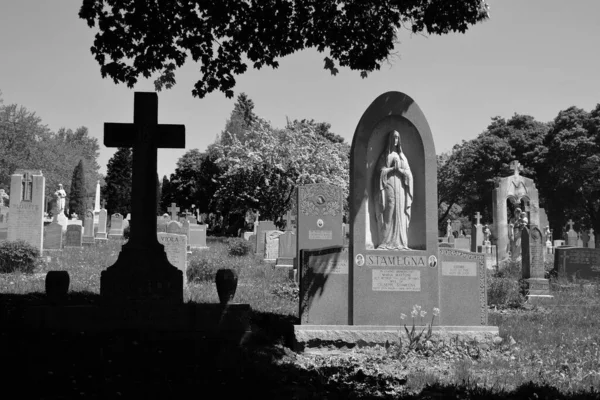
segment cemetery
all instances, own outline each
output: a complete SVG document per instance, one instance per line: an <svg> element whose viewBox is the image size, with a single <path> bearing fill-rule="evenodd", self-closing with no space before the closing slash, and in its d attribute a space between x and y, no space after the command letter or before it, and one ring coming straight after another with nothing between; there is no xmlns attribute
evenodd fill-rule
<svg viewBox="0 0 600 400"><path fill-rule="evenodd" d="M0 91L0 281L0 354L9 371L2 376L26 398L234 398L247 397L305 399L528 398L589 399L600 394L600 240L595 233L600 227L600 104L590 111L571 106L546 122L515 112L511 118L492 117L488 128L457 138L444 131L442 112L426 96L442 88L387 83L377 92L360 92L352 112L335 103L327 104L327 113L343 113L352 130L334 133L331 123L287 117L283 128L258 115L249 96L239 92L223 130L200 151L197 147L199 132L183 115L190 114L161 89L171 89L187 51L204 69L192 92L199 99L216 89L231 99L236 76L246 70L238 56L248 57L257 69L279 57L317 45L332 50L324 65L336 76L336 63L360 70L362 79L377 69L396 42L377 26L411 21L413 32L447 33L491 20L487 3L479 0L438 4L421 2L413 9L323 1L330 14L291 0L288 11L252 3L215 5L215 10L148 4L103 8L105 1L82 2L78 14L96 34L92 52L104 76L129 87L108 101L116 102L126 95L127 109L103 113L95 130L50 127L28 110L4 102ZM153 90L135 83L138 75L148 76L158 74ZM450 111L470 120L475 112L453 105ZM295 43L306 34L315 35L315 44ZM213 29L208 36L193 30L206 23ZM208 57L213 44L220 59ZM335 31L336 25L361 28ZM373 43L370 51L354 43ZM173 173L160 177L168 163ZM219 22L211 12L223 12ZM280 103L293 108L289 99Z"/></svg>

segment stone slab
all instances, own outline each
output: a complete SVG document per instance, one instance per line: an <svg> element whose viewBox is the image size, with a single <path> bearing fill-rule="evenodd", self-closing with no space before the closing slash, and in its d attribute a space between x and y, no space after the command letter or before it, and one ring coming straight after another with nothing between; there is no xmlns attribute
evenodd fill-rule
<svg viewBox="0 0 600 400"><path fill-rule="evenodd" d="M83 225L68 225L65 237L64 247L81 247L82 245L83 229Z"/></svg>
<svg viewBox="0 0 600 400"><path fill-rule="evenodd" d="M396 325L386 325L382 326L364 325L360 326L354 325L294 325L294 345L297 352L309 347L317 347L333 345L341 346L346 345L372 346L377 345L385 345L386 341L393 343L397 343L399 335L405 335L404 326ZM499 337L499 328L494 326L442 326L434 325L432 329L433 335L442 340L460 340L465 341L476 340L481 343L492 343L494 338ZM426 326L418 326L414 329L422 330Z"/></svg>
<svg viewBox="0 0 600 400"><path fill-rule="evenodd" d="M461 250L463 250L470 251L471 247L470 239L468 238L462 238L458 237L460 238L456 238L454 244L454 248Z"/></svg>
<svg viewBox="0 0 600 400"><path fill-rule="evenodd" d="M182 271L184 288L187 286L187 236L179 234L173 234L160 232L156 234L158 240L164 247L165 253L167 254L167 258L170 263L177 268Z"/></svg>
<svg viewBox="0 0 600 400"><path fill-rule="evenodd" d="M487 275L484 254L455 249L440 249L440 300L440 324L446 326L464 326L487 325Z"/></svg>
<svg viewBox="0 0 600 400"><path fill-rule="evenodd" d="M272 221L259 221L256 233L256 241L255 254L262 256L264 256L265 246L265 232L267 231L278 230Z"/></svg>
<svg viewBox="0 0 600 400"><path fill-rule="evenodd" d="M323 324L330 325L347 324L349 320L348 296L349 280L349 255L347 247L337 246L323 249L303 249L300 253L299 275L300 305L299 312L301 324Z"/></svg>
<svg viewBox="0 0 600 400"><path fill-rule="evenodd" d="M555 247L555 255L554 268L559 277L568 277L571 281L574 277L580 279L595 279L600 278L600 249L592 248L580 248L567 246Z"/></svg>
<svg viewBox="0 0 600 400"><path fill-rule="evenodd" d="M283 232L276 230L271 230L264 233L265 237L264 242L265 249L264 250L264 262L276 262L279 252L279 239Z"/></svg>
<svg viewBox="0 0 600 400"><path fill-rule="evenodd" d="M340 187L324 184L312 184L308 185L303 185L298 187L297 212L298 217L297 238L297 251L299 256L300 250L316 249L337 246L343 246L342 221L343 204L342 199L342 191Z"/></svg>
<svg viewBox="0 0 600 400"><path fill-rule="evenodd" d="M189 226L189 247L192 248L207 249L206 239L207 231L206 225L201 225L194 223L190 223ZM189 218L187 222L189 223Z"/></svg>
<svg viewBox="0 0 600 400"><path fill-rule="evenodd" d="M43 250L54 250L62 248L63 228L59 223L53 222L44 228L44 235Z"/></svg>

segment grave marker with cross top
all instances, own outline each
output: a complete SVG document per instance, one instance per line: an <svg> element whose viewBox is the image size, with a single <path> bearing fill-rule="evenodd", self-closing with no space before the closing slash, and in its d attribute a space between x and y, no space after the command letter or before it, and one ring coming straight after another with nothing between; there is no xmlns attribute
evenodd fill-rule
<svg viewBox="0 0 600 400"><path fill-rule="evenodd" d="M476 222L476 226L479 226L480 224L481 214L478 212L476 212L475 216Z"/></svg>
<svg viewBox="0 0 600 400"><path fill-rule="evenodd" d="M178 215L178 213L180 210L179 206L178 208L175 202L173 202L170 207L167 208L167 211L171 213L171 220L176 221L177 221Z"/></svg>
<svg viewBox="0 0 600 400"><path fill-rule="evenodd" d="M513 170L514 174L515 175L519 175L519 172L523 170L523 168L521 164L517 160L513 160L509 165L512 170Z"/></svg>
<svg viewBox="0 0 600 400"><path fill-rule="evenodd" d="M134 123L104 123L104 144L108 147L132 147L132 179L131 213L134 217L131 224L129 241L123 246L116 263L101 273L101 292L102 300L107 302L140 301L155 301L179 304L183 302L183 273L168 262L163 245L158 242L156 231L157 148L185 148L185 126L158 124L158 95L152 92L136 92L134 96Z"/></svg>
<svg viewBox="0 0 600 400"><path fill-rule="evenodd" d="M288 210L286 214L284 219L286 222L285 231L292 231L293 225L293 216L291 212L291 210Z"/></svg>

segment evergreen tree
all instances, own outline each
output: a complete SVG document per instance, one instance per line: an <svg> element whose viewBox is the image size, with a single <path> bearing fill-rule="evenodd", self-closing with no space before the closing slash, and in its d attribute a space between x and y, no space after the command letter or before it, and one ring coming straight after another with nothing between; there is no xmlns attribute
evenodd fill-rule
<svg viewBox="0 0 600 400"><path fill-rule="evenodd" d="M168 212L167 210L170 206L173 198L172 193L171 183L165 174L162 179L161 192L160 202L159 202L161 210L163 210L163 213Z"/></svg>
<svg viewBox="0 0 600 400"><path fill-rule="evenodd" d="M70 217L75 212L81 220L85 214L86 202L86 195L87 195L83 160L80 160L73 172L71 182L71 188L69 194L68 212Z"/></svg>
<svg viewBox="0 0 600 400"><path fill-rule="evenodd" d="M158 215L162 215L163 212L161 210L161 191L162 193L161 182L160 184L158 173L156 175L156 189L157 187L156 198L157 209L156 211Z"/></svg>
<svg viewBox="0 0 600 400"><path fill-rule="evenodd" d="M109 214L119 213L125 216L130 212L131 198L132 170L132 152L130 148L118 148L112 158L108 161L107 168L107 174L105 180L105 185L101 190L102 196L107 202L106 206Z"/></svg>
<svg viewBox="0 0 600 400"><path fill-rule="evenodd" d="M243 136L245 131L249 130L257 120L257 115L253 112L254 106L253 102L244 92L238 95L236 104L235 104L229 119L227 120L225 128L217 142L220 142L224 145L231 145L233 138L241 139Z"/></svg>

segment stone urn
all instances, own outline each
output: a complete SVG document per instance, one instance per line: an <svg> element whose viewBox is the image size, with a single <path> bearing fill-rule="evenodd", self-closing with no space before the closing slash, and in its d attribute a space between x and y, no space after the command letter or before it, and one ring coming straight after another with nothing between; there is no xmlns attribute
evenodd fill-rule
<svg viewBox="0 0 600 400"><path fill-rule="evenodd" d="M230 269L219 269L216 274L215 281L220 302L223 305L227 304L233 300L236 291L238 280L238 275L234 270Z"/></svg>
<svg viewBox="0 0 600 400"><path fill-rule="evenodd" d="M52 303L57 303L62 301L66 299L69 287L70 281L70 277L68 271L49 271L46 276L45 283L45 289L48 300Z"/></svg>

